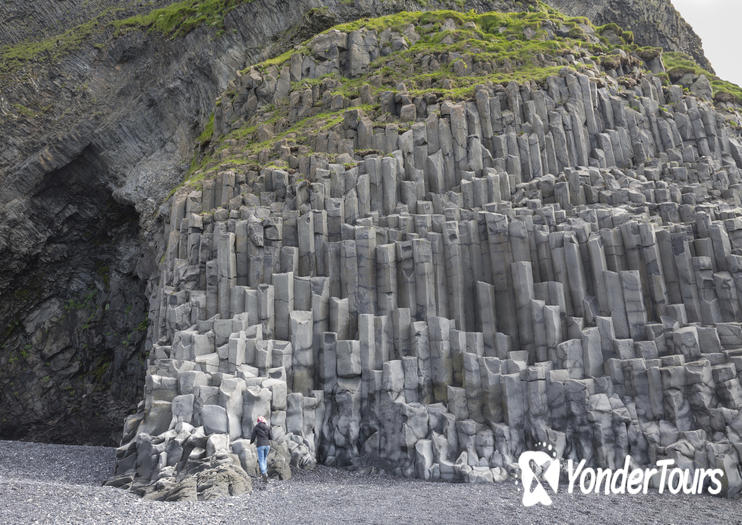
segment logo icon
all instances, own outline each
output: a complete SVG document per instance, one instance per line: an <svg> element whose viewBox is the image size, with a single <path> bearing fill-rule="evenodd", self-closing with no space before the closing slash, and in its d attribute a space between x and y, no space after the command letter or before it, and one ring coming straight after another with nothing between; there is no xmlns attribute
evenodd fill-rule
<svg viewBox="0 0 742 525"><path fill-rule="evenodd" d="M656 468L646 467L632 468L632 457L627 455L621 468L615 469L585 466L587 462L584 458L577 463L571 458L565 462L566 493L573 494L577 489L584 494L646 494L653 479L658 486L658 491L661 495L666 489L673 494L700 494L707 492L712 495L719 495L723 489L724 469L699 469L692 471L678 467L672 468L676 460L669 458L656 460ZM526 508L538 505L549 506L553 504L552 496L558 492L562 465L555 447L546 443L538 442L535 450L529 450L520 454L517 462L520 472L515 474L514 481L519 492L522 491L522 503Z"/></svg>
<svg viewBox="0 0 742 525"><path fill-rule="evenodd" d="M542 482L543 480L555 494L558 490L560 473L560 461L545 451L525 451L519 457L518 462L521 472L521 480L523 488L522 504L527 508L538 504L549 506L553 503ZM536 472L540 472L540 477Z"/></svg>

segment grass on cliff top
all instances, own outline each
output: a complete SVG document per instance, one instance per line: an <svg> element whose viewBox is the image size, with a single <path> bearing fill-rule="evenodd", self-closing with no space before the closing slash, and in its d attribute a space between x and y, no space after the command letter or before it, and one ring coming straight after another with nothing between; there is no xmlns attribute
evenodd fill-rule
<svg viewBox="0 0 742 525"><path fill-rule="evenodd" d="M472 95L477 84L506 84L510 82L543 81L564 67L574 67L565 56L612 58L617 63L620 55L609 54L619 48L630 53L643 49L643 54L650 54L651 49L640 48L633 44L633 35L614 24L596 27L583 17L568 17L541 3L533 3L531 11L507 13L494 12L479 14L474 12L462 13L454 11L404 12L370 20L366 19L337 26L333 28L345 32L367 27L379 31L392 29L403 35L407 26L414 25L420 38L415 44L408 40L409 48L378 59L370 65L368 74L352 79L334 75L342 85L334 92L350 98L358 96L359 88L365 84L373 85L376 92L395 89L402 81L411 95L434 93L453 99L461 99ZM437 67L434 71L426 71L421 66L422 60L431 56L454 56L463 62L454 70L451 63ZM307 44L256 66L260 69L281 65L297 52L307 52ZM487 62L494 66L490 73L479 72L477 76L469 71L465 59L474 64ZM448 19L453 20L457 28L443 30L443 24ZM310 85L323 81L319 78L296 83ZM445 79L446 87L441 85Z"/></svg>
<svg viewBox="0 0 742 525"><path fill-rule="evenodd" d="M742 105L742 88L731 82L725 81L701 67L689 56L682 53L674 52L665 52L663 55L663 60L668 75L672 78L678 78L688 73L698 75L703 74L707 77L711 84L715 101L727 102L731 101Z"/></svg>
<svg viewBox="0 0 742 525"><path fill-rule="evenodd" d="M113 26L120 32L145 28L157 31L169 38L176 38L185 35L197 27L206 26L223 29L224 17L228 12L241 4L250 2L253 0L183 0L164 7L152 10L148 13L137 15L121 20L114 21Z"/></svg>
<svg viewBox="0 0 742 525"><path fill-rule="evenodd" d="M79 25L60 34L36 41L27 41L0 47L0 73L9 73L29 61L41 58L47 58L51 60L57 60L66 54L78 48L88 41L96 34L103 31L108 22L112 18L121 13L124 9L111 9L103 12L89 21Z"/></svg>
<svg viewBox="0 0 742 525"><path fill-rule="evenodd" d="M78 25L60 34L39 40L22 42L0 47L0 73L9 73L30 61L46 58L55 61L81 47L87 42L93 43L96 37L100 38L112 29L116 36L135 30L149 30L158 32L167 38L175 38L184 36L197 27L205 26L223 29L224 17L228 12L241 4L250 2L253 0L181 0L165 7L154 9L146 13L125 17L126 9L122 8L108 9L89 21Z"/></svg>
<svg viewBox="0 0 742 525"><path fill-rule="evenodd" d="M546 33L542 28L546 24L560 24L568 29L572 38L586 40L582 27L593 27L585 17L568 17L539 1L527 1L522 3L528 10L517 12L491 12L480 14L472 10L465 12L450 10L420 11L404 11L376 18L364 18L334 26L319 34L326 34L331 31L349 32L365 29L379 33L387 29L401 33L410 25L415 26L417 32L428 37L422 39L432 51L437 42L440 49L448 49L452 46L440 43L446 32L439 31L447 18L453 20L457 26L456 33L467 32L484 43L488 41L493 52L500 51L496 44L508 41L513 42L532 41L539 40L544 42ZM282 54L245 69L255 67L263 71L271 67L282 67L295 53L307 53L311 39L297 48L286 51ZM532 30L534 34L530 39L524 38L524 32L528 30ZM476 29L467 29L462 26L470 22L476 24Z"/></svg>
<svg viewBox="0 0 742 525"><path fill-rule="evenodd" d="M360 87L365 84L375 85L375 90L395 89L400 81L406 82L409 94L432 92L451 99L461 99L471 95L478 84L538 81L557 74L565 65L543 64L544 57L556 57L572 52L576 46L585 46L585 55L602 51L609 46L585 18L565 16L539 2L526 2L535 10L513 13L462 13L454 11L402 12L374 19L365 19L337 26L333 29L345 32L366 28L379 32L389 28L402 33L410 25L414 25L421 39L414 43L408 41L409 48L378 59L370 65L368 73L357 78L347 78L337 73L320 78L294 83L292 89L321 82L329 77L335 77L338 85L334 92L350 98L357 97ZM347 109L331 112L322 112L302 119L295 123L286 122L285 106L262 111L247 123L233 129L212 143L208 153L197 151L183 185L192 185L220 169L247 166L254 162L255 155L284 141L294 144L305 143L310 136L340 124ZM455 54L461 57L507 65L488 74L454 71L452 64L441 64L431 71L421 67L420 56L441 53ZM296 53L307 53L311 40L298 47L254 66L263 71L280 68ZM272 138L258 142L256 136L259 126L265 124L276 125L278 129ZM442 30L446 19L453 19L457 27L452 30ZM377 107L360 106L359 109L369 112L376 111ZM556 31L563 36L552 38ZM203 133L210 134L208 126ZM621 36L621 30L613 30Z"/></svg>
<svg viewBox="0 0 742 525"><path fill-rule="evenodd" d="M30 40L0 47L0 73L7 74L18 69L28 62L41 59L56 61L81 47L87 42L99 44L101 39L110 29L117 36L133 30L150 30L158 32L167 38L175 38L184 36L196 28L202 26L213 27L223 31L225 15L233 9L252 0L180 0L167 6L131 16L126 16L127 8L114 8L103 11L97 16L62 33L38 40ZM541 6L541 2L537 0L522 0L523 4ZM452 4L462 8L462 0L453 0ZM417 2L422 6L427 5L427 0Z"/></svg>
<svg viewBox="0 0 742 525"><path fill-rule="evenodd" d="M346 77L340 72L292 83L291 91L312 86L331 78L337 82L330 92L351 99L359 98L361 86L368 85L376 92L395 91L402 82L410 95L435 94L442 98L457 100L471 97L477 85L538 82L558 74L564 67L617 69L622 64L630 68L641 67L642 60L648 63L662 54L662 49L635 45L633 34L614 24L595 26L583 17L568 17L539 1L527 1L528 11L507 13L495 12L485 13L448 11L401 12L379 18L358 20L336 26L323 32L335 30L346 32L365 29L381 32L389 28L406 38L407 48L378 58L370 65L366 74L353 78ZM203 147L197 151L183 185L192 185L221 169L255 167L258 154L283 142L292 145L306 144L311 135L340 124L346 110L319 113L291 123L285 105L277 108L265 107L248 122L235 127L211 142L206 153ZM264 73L276 74L295 54L309 54L311 39L293 49L253 66ZM729 93L742 102L742 90L709 74L715 93ZM668 68L688 67L703 72L693 61L677 54L669 54ZM258 141L258 127L264 124L275 125L275 134L267 140ZM413 43L404 33L411 24L420 38ZM456 28L443 30L447 19L453 20ZM440 62L431 68L424 65L430 59ZM233 90L222 95L230 98L235 95ZM203 134L211 137L212 131L207 127ZM378 108L361 107L369 112Z"/></svg>
<svg viewBox="0 0 742 525"><path fill-rule="evenodd" d="M371 85L375 91L395 90L400 82L404 82L410 95L433 93L449 99L461 99L471 96L477 85L489 83L504 84L512 82L543 81L568 65L562 58L566 55L590 56L604 54L615 48L632 46L633 35L614 25L596 27L583 17L568 17L540 2L526 2L530 11L506 13L492 12L483 14L445 10L421 12L401 12L379 18L359 20L330 28L323 33L335 30L348 32L364 28L378 32L391 29L401 34L412 24L420 38L414 43L408 39L408 48L377 59L370 66L367 74L354 78L348 78L339 73L293 83L292 90L316 84L330 78L337 80L337 87L331 91L349 98L358 97L362 85ZM256 154L286 140L294 144L303 143L313 133L331 128L343 121L345 110L315 114L292 124L286 121L286 107L259 112L251 121L233 129L213 143L206 154L196 153L184 184L190 185L221 169L250 165ZM309 54L311 39L296 48L253 66L264 72L271 70L275 73L296 53ZM429 68L422 67L422 58L443 55L460 57L456 60ZM275 136L258 143L255 135L261 124L278 125ZM465 58L469 63L486 62L495 65L488 73L481 70L469 71L468 66L454 63ZM447 19L453 20L456 28L443 30ZM367 112L376 108L360 107ZM235 92L227 92L225 96L234 96Z"/></svg>
<svg viewBox="0 0 742 525"><path fill-rule="evenodd" d="M409 49L394 54L386 60L379 60L370 67L380 67L401 57L413 60L424 52L434 53L455 52L483 59L495 58L501 61L508 60L516 67L536 67L539 58L562 55L578 46L598 55L616 48L632 51L639 47L633 44L633 33L621 30L616 24L595 27L585 17L569 17L539 1L525 2L530 10L519 12L491 12L480 14L473 11L461 12L448 10L401 12L373 19L365 18L335 26L320 34L335 30L347 33L365 28L379 33L388 29L402 34L411 24L422 38L413 45L408 38ZM280 68L296 53L307 53L311 40L298 47L251 67L264 71L270 68ZM448 19L453 20L457 27L453 30L442 30L444 22Z"/></svg>

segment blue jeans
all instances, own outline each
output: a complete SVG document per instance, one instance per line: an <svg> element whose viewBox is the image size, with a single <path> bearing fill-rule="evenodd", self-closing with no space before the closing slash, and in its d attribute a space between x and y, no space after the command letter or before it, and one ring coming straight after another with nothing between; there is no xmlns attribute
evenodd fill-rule
<svg viewBox="0 0 742 525"><path fill-rule="evenodd" d="M270 450L270 446L258 446L257 449L259 467L262 475L267 473L267 458Z"/></svg>

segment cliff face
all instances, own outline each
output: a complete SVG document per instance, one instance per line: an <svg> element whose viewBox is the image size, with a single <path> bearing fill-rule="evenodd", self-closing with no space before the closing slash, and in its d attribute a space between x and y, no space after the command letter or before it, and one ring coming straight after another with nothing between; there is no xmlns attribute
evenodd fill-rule
<svg viewBox="0 0 742 525"><path fill-rule="evenodd" d="M563 12L575 16L586 16L596 24L616 23L625 29L633 31L636 41L641 44L661 47L666 50L682 52L691 56L702 66L709 71L713 71L712 66L704 54L701 40L673 6L670 0L596 0L589 2L575 2L571 0L549 0L548 3Z"/></svg>
<svg viewBox="0 0 742 525"><path fill-rule="evenodd" d="M171 3L167 0L151 0L147 2L128 0L62 0L43 2L27 2L23 0L7 0L0 4L0 17L3 29L0 39L0 46L20 43L26 41L35 41L61 34L74 27L97 19L103 21L114 17L119 18L147 11Z"/></svg>
<svg viewBox="0 0 742 525"><path fill-rule="evenodd" d="M66 0L59 2L4 2L0 7L2 58L0 65L0 254L5 270L0 277L0 415L0 437L111 443L120 416L135 405L143 389L149 297L163 248L161 203L181 179L193 154L192 142L206 123L216 97L241 68L284 50L287 46L337 22L405 10L441 8L488 10L523 10L535 4L528 1L414 2L410 1L292 1L212 2L217 6L237 6L224 12L220 27L164 32L149 25L113 23L168 4L113 1L89 2ZM656 42L703 57L693 34L665 1L657 11L631 3L625 9L614 2L600 8L593 2L568 3L564 10L595 17L599 21L619 21L629 28L663 27ZM669 37L674 27L678 29L676 41Z"/></svg>
<svg viewBox="0 0 742 525"><path fill-rule="evenodd" d="M193 154L192 143L213 110L214 99L240 68L277 52L306 31L316 32L335 22L420 6L411 2L384 2L330 3L308 0L300 2L249 1L226 13L221 30L198 27L182 37L136 26L124 32L102 22L96 28L75 26L85 37L80 44L61 35L41 41L39 53L17 44L3 48L0 106L0 172L3 184L0 194L0 253L6 270L0 277L0 325L2 329L0 414L0 437L29 438L69 442L116 443L120 418L134 407L143 389L148 306L147 281L157 274L157 253L161 253L159 206L179 182ZM39 25L59 14L71 26L81 20L82 6L63 2L52 7L37 3ZM507 2L471 2L468 7L484 10L504 7ZM16 8L28 9L29 4L18 4ZM13 41L25 34L16 31Z"/></svg>
<svg viewBox="0 0 742 525"><path fill-rule="evenodd" d="M408 12L335 26L281 55L243 70L217 100L212 129L199 138L202 148L183 185L168 202L167 243L151 303L146 388L141 410L127 418L114 476L108 482L154 499L203 499L250 490L249 475L257 476L256 454L248 439L258 416L269 420L274 431L268 473L286 480L293 468L325 465L384 468L400 476L454 482L489 483L517 476L520 453L542 446L557 458L615 470L626 463L648 468L667 458L687 473L722 469L715 493L740 496L742 311L742 141L733 106L712 105L708 78L694 78L691 92L667 82L660 51L633 46L631 36L615 26L596 28L584 20L542 10L519 13ZM695 481L695 493L710 488Z"/></svg>
<svg viewBox="0 0 742 525"><path fill-rule="evenodd" d="M138 30L120 38L102 37L109 45L101 49L88 45L56 61L43 61L3 76L3 134L0 251L6 270L0 279L0 324L4 327L0 433L4 437L109 443L121 417L135 405L143 386L144 337L147 331L147 279L156 273L158 205L179 179L191 154L191 141L212 108L214 97L245 59L248 47L260 50L260 42L288 26L278 24L276 7L256 5L252 9L263 9L263 19L252 10L239 16L262 21L261 29L246 37L231 32L215 42L211 31L195 31L176 41ZM228 27L244 23L235 12Z"/></svg>

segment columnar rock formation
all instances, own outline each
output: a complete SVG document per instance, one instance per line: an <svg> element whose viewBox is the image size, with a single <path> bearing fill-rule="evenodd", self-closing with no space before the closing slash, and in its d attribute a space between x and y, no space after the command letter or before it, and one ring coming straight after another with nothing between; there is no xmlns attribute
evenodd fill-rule
<svg viewBox="0 0 742 525"><path fill-rule="evenodd" d="M0 3L0 253L4 268L0 282L0 438L111 444L118 440L111 434L122 414L136 405L143 388L148 286L156 286L157 263L163 240L157 210L189 163L192 144L212 110L214 99L246 64L255 64L336 23L408 10L449 9L484 11L542 9L544 5L535 0L176 0L35 0L6 0ZM616 21L635 31L637 42L690 53L703 64L700 43L687 25L673 23L677 18L669 0L654 0L660 11L635 8L639 2L574 0L568 3L572 14L595 16L601 22Z"/></svg>
<svg viewBox="0 0 742 525"><path fill-rule="evenodd" d="M742 439L742 194L742 141L712 104L661 82L661 56L644 52L644 60L622 50L595 57L603 38L588 25L568 19L552 21L556 32L580 28L582 41L564 52L538 59L539 81L495 83L486 76L502 67L501 57L455 47L475 33L482 41L511 30L529 39L558 39L543 19L534 34L515 17L492 24L492 18L438 13L377 20L327 31L280 58L245 71L220 100L215 113L212 150L189 185L174 193L167 214L167 249L161 261L159 286L151 297L146 397L139 414L128 418L114 482L160 497L172 497L187 472L219 465L256 472L254 453L246 442L257 416L267 416L275 429L281 475L288 476L285 464L380 465L397 474L432 480L482 482L504 480L515 471L518 454L537 441L553 443L559 455L606 467L621 466L626 455L638 466L668 457L687 468L723 468L727 496L739 495ZM378 71L403 55L416 74L405 80ZM419 86L421 75L434 81L427 90ZM454 79L466 76L470 85L461 89Z"/></svg>

